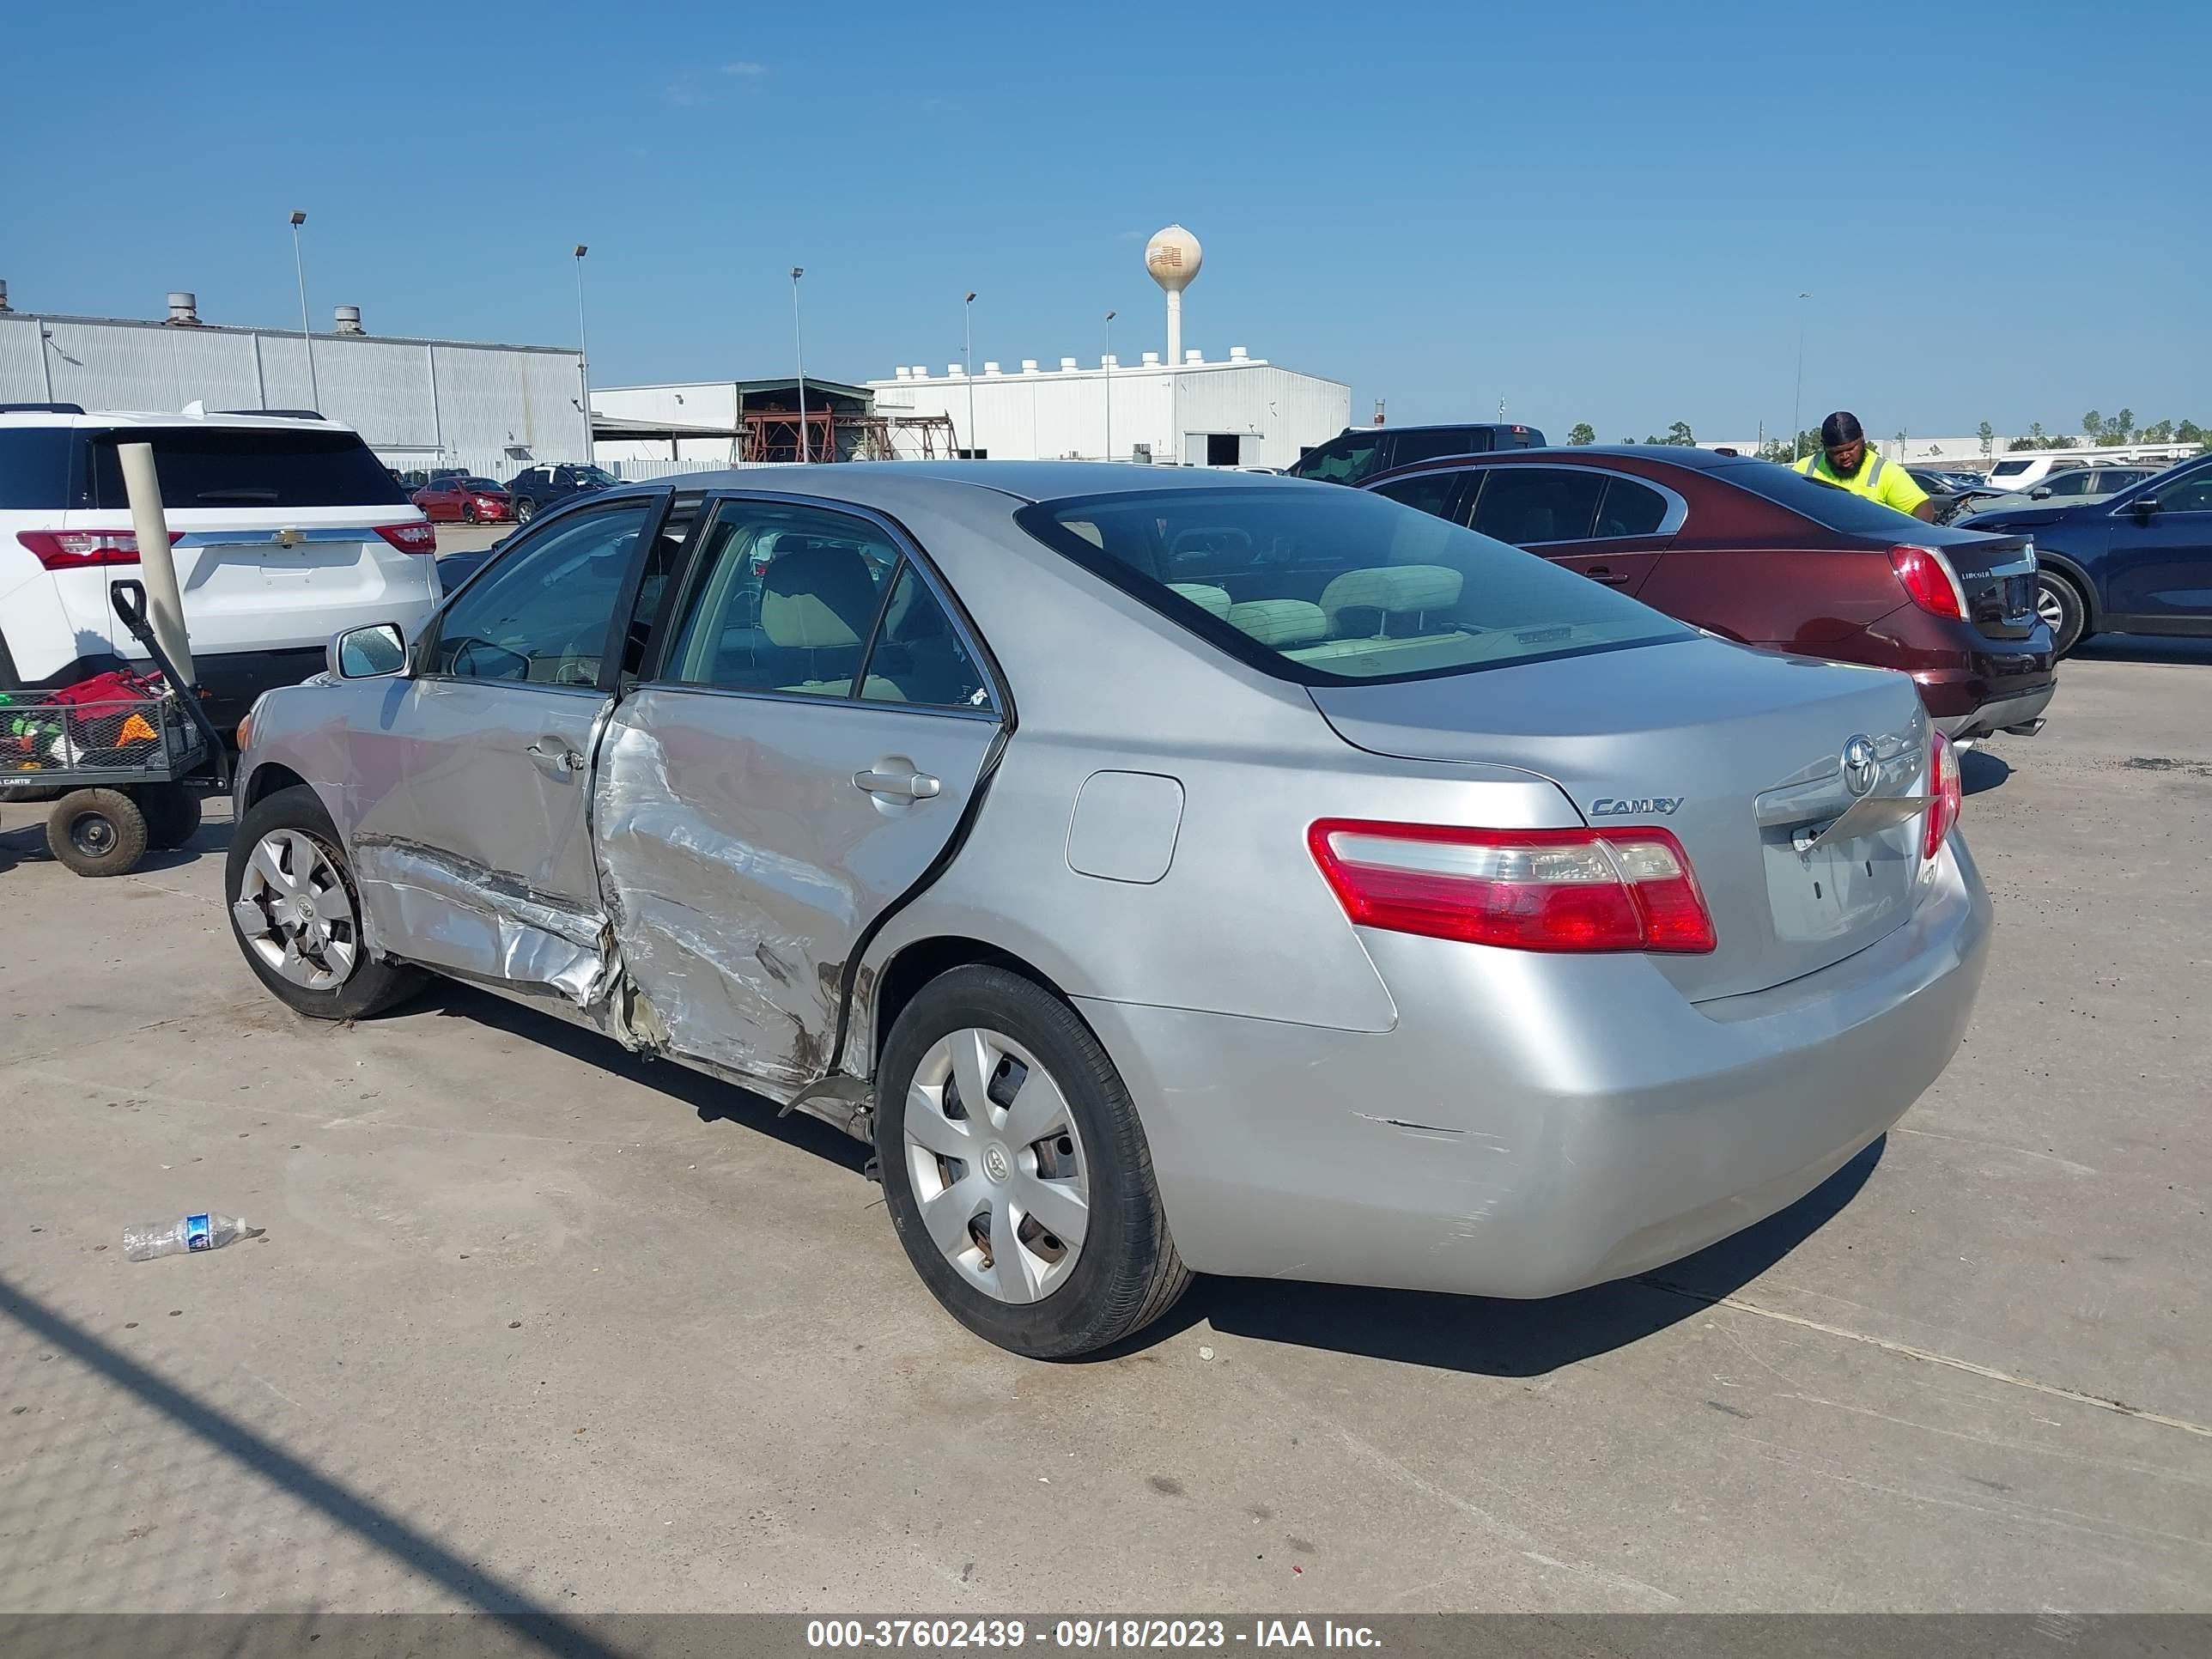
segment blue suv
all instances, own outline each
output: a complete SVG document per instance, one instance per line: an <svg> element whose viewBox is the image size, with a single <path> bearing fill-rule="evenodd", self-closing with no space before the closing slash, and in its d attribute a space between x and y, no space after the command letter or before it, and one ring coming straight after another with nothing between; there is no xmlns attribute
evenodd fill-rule
<svg viewBox="0 0 2212 1659"><path fill-rule="evenodd" d="M2056 653L2062 656L2098 632L2212 637L2212 454L2183 462L2111 497L2090 502L2000 510L1969 517L1956 527L2031 536L2039 561L2038 608L2051 629Z"/></svg>

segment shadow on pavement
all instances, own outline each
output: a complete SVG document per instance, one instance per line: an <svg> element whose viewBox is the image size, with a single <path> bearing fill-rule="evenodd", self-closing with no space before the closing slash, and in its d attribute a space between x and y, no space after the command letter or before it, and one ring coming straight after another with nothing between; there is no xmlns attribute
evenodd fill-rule
<svg viewBox="0 0 2212 1659"><path fill-rule="evenodd" d="M2193 665L2212 665L2212 637L2196 638L2169 636L2107 635L2096 636L2077 647L2072 655L2078 659L2151 664Z"/></svg>
<svg viewBox="0 0 2212 1659"><path fill-rule="evenodd" d="M1963 751L1960 757L1963 794L1971 796L2001 787L2012 775L2013 769L2002 757L1979 749Z"/></svg>
<svg viewBox="0 0 2212 1659"><path fill-rule="evenodd" d="M453 981L440 979L395 1013L433 1012L441 1016L466 1019L507 1032L690 1106L702 1122L727 1121L755 1131L860 1174L872 1155L871 1148L813 1117L796 1113L784 1116L776 1103L672 1061L655 1061L631 1054L611 1038L564 1019Z"/></svg>
<svg viewBox="0 0 2212 1659"><path fill-rule="evenodd" d="M1704 1310L1773 1267L1847 1206L1869 1179L1887 1148L1884 1136L1797 1204L1687 1258L1642 1276L1540 1301L1517 1301L1272 1280L1202 1279L1165 1319L1147 1328L1115 1353L1140 1352L1202 1320L1221 1333L1450 1370L1503 1377L1534 1377L1626 1346Z"/></svg>
<svg viewBox="0 0 2212 1659"><path fill-rule="evenodd" d="M617 1652L570 1620L551 1612L527 1595L471 1564L404 1520L313 1467L228 1414L164 1378L6 1280L0 1279L0 1313L33 1338L59 1350L210 1448L312 1508L365 1542L485 1614L512 1636L544 1651L596 1658Z"/></svg>

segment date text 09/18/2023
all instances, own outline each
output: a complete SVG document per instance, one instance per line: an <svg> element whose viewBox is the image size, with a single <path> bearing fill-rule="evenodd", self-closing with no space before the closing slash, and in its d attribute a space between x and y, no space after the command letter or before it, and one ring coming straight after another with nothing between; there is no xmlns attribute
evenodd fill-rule
<svg viewBox="0 0 2212 1659"><path fill-rule="evenodd" d="M1327 1620L1252 1620L1247 1626L1233 1628L1224 1620L1143 1618L1056 1620L909 1618L888 1620L814 1620L806 1625L806 1646L815 1650L860 1649L1018 1649L1031 1644L1061 1650L1158 1649L1222 1652L1240 1646L1256 1649L1322 1648L1375 1650L1382 1644L1371 1627Z"/></svg>

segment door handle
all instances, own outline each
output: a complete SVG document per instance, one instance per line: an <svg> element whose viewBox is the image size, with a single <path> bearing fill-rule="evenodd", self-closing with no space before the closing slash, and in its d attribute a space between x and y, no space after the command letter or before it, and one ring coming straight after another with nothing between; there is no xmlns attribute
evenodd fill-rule
<svg viewBox="0 0 2212 1659"><path fill-rule="evenodd" d="M1614 575L1607 566L1590 567L1584 574L1589 578L1603 585L1620 586L1626 586L1631 580L1627 575Z"/></svg>
<svg viewBox="0 0 2212 1659"><path fill-rule="evenodd" d="M914 769L910 763L879 763L878 768L854 773L853 781L862 791L875 796L909 801L934 798L941 793L941 780Z"/></svg>
<svg viewBox="0 0 2212 1659"><path fill-rule="evenodd" d="M562 776L571 775L582 770L586 763L582 754L567 747L550 748L541 742L534 742L528 745L526 751L540 768Z"/></svg>

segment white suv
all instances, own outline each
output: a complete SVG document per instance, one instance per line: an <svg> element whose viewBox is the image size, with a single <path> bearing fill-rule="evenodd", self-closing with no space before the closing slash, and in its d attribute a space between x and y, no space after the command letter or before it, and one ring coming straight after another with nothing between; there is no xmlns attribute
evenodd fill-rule
<svg viewBox="0 0 2212 1659"><path fill-rule="evenodd" d="M197 675L211 696L218 725L233 723L263 690L302 680L320 669L330 635L364 622L398 621L411 634L435 607L435 532L355 431L330 421L246 414L89 414L73 405L0 405L0 686L62 687L143 653L112 611L107 584L139 563L116 447L122 441L149 441L155 452Z"/></svg>

